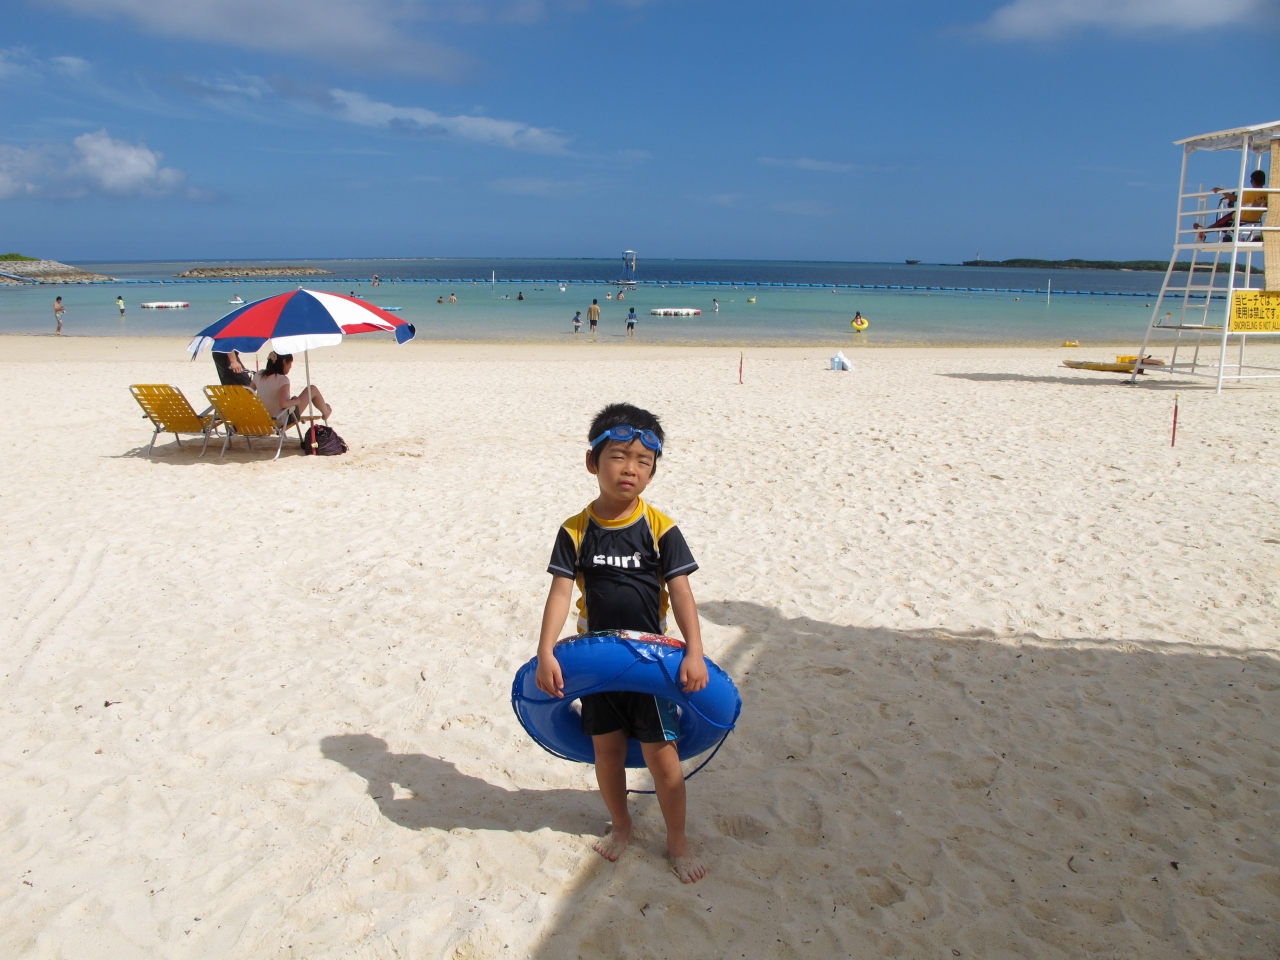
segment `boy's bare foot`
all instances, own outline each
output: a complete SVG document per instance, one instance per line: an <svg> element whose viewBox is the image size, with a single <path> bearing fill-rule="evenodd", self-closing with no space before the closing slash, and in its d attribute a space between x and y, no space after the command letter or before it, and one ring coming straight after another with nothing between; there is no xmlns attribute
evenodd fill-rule
<svg viewBox="0 0 1280 960"><path fill-rule="evenodd" d="M624 831L611 826L609 833L597 840L593 847L596 852L610 862L616 862L628 844L631 838L631 829Z"/></svg>
<svg viewBox="0 0 1280 960"><path fill-rule="evenodd" d="M683 856L670 856L671 867L682 883L694 883L706 876L707 868L699 858L691 854L687 854Z"/></svg>

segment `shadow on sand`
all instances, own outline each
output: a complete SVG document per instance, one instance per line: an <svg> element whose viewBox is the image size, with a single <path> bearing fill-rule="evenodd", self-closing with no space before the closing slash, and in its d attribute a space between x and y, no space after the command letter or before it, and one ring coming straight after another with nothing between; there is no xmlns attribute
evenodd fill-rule
<svg viewBox="0 0 1280 960"><path fill-rule="evenodd" d="M1089 376L1060 375L1056 376L1006 373L940 373L936 375L954 379L961 379L976 382L1011 382L1046 383L1073 386L1134 386L1128 382L1129 374L1100 372ZM1184 391L1196 389L1214 389L1214 382L1195 380L1172 380L1167 377L1156 378L1148 376L1141 379L1137 385L1147 389Z"/></svg>
<svg viewBox="0 0 1280 960"><path fill-rule="evenodd" d="M1268 812L1280 807L1280 749L1274 736L1280 669L1273 655L1175 643L1041 639L852 627L792 616L749 601L703 604L703 618L741 631L715 658L737 680L745 702L740 726L715 761L689 784L690 829L712 873L701 883L683 887L665 868L657 841L633 846L617 865L592 864L560 895L561 911L530 953L543 960L583 957L1046 957L1199 955L1273 957L1280 953L1280 850ZM439 779L432 822L498 822L501 813L466 813L461 806L500 802L500 791L450 772L447 764L415 758L403 776ZM587 794L539 793L512 822L578 829L593 805ZM363 752L380 793L388 776L372 742ZM638 826L660 836L657 810L637 804Z"/></svg>
<svg viewBox="0 0 1280 960"><path fill-rule="evenodd" d="M510 791L465 774L449 762L421 754L391 754L385 741L366 733L325 737L320 744L323 755L353 771L368 783L368 793L388 820L407 828L531 831L546 828L576 835L599 827L602 806L594 791L558 789ZM396 792L411 794L398 800Z"/></svg>
<svg viewBox="0 0 1280 960"><path fill-rule="evenodd" d="M224 439L218 436L210 440L205 453L201 456L202 439L198 436L184 437L180 447L169 434L168 442L163 435L157 438L155 446L149 455L145 444L116 455L111 459L138 459L168 466L192 466L204 464L236 464L261 461L271 462L275 456L278 440L266 437L254 438L253 447L249 448L244 437L236 437L226 451L225 456L220 456ZM302 455L299 438L292 434L285 440L279 459Z"/></svg>

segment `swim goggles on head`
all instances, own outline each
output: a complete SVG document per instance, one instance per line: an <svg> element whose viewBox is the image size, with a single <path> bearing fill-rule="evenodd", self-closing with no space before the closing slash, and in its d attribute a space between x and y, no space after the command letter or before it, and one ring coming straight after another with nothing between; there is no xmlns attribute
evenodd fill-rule
<svg viewBox="0 0 1280 960"><path fill-rule="evenodd" d="M613 427L604 433L592 440L590 445L593 449L602 442L608 440L623 443L629 443L638 437L645 448L660 454L662 450L662 443L657 434L650 430L642 430L626 424L621 424Z"/></svg>

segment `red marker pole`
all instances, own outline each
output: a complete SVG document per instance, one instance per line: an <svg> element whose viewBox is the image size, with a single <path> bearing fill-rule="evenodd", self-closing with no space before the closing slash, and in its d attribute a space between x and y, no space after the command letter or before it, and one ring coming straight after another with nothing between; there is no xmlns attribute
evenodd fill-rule
<svg viewBox="0 0 1280 960"><path fill-rule="evenodd" d="M740 352L739 380L740 385L744 384L743 383L743 353Z"/></svg>
<svg viewBox="0 0 1280 960"><path fill-rule="evenodd" d="M1173 417L1171 441L1171 447L1176 446L1176 437L1178 413L1178 394L1175 394L1175 402L1173 412Z"/></svg>

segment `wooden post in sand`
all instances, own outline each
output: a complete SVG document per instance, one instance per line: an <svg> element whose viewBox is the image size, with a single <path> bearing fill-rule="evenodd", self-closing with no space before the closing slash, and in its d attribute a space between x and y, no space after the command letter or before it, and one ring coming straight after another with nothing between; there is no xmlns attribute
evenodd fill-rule
<svg viewBox="0 0 1280 960"><path fill-rule="evenodd" d="M743 383L743 354L740 350L739 382L741 386Z"/></svg>
<svg viewBox="0 0 1280 960"><path fill-rule="evenodd" d="M1175 392L1175 401L1173 411L1173 417L1171 441L1171 447L1176 446L1176 436L1178 413L1178 401L1179 395Z"/></svg>

